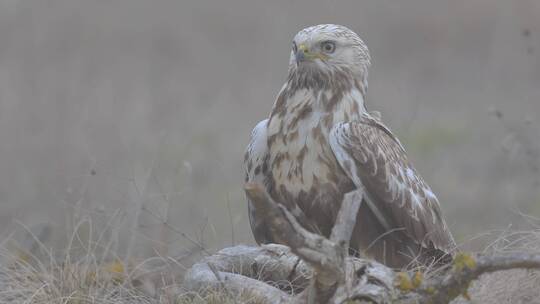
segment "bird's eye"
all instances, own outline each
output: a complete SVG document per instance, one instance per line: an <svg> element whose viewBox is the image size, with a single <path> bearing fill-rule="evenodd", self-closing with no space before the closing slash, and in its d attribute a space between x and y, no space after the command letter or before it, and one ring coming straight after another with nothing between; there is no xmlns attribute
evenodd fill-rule
<svg viewBox="0 0 540 304"><path fill-rule="evenodd" d="M335 42L331 41L325 41L321 43L321 47L324 52L329 54L334 52L336 47Z"/></svg>
<svg viewBox="0 0 540 304"><path fill-rule="evenodd" d="M297 46L295 42L293 41L292 45L292 49L295 54L297 51Z"/></svg>

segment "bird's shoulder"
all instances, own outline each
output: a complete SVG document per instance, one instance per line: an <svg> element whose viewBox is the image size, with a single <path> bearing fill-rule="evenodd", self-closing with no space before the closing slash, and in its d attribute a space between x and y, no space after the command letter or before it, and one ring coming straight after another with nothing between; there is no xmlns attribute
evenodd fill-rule
<svg viewBox="0 0 540 304"><path fill-rule="evenodd" d="M267 141L267 134L268 118L259 122L254 128L251 133L250 140L246 148L244 156L244 169L246 182L261 182L263 177L262 175L266 160L266 156L268 152Z"/></svg>

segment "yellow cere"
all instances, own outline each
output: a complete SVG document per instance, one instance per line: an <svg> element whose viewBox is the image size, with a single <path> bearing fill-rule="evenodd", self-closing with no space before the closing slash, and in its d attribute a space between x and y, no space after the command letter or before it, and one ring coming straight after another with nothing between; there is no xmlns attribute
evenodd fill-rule
<svg viewBox="0 0 540 304"><path fill-rule="evenodd" d="M298 49L304 52L304 57L309 60L318 59L324 60L328 59L328 56L324 54L317 52L310 52L308 47L304 44L300 44L298 47Z"/></svg>

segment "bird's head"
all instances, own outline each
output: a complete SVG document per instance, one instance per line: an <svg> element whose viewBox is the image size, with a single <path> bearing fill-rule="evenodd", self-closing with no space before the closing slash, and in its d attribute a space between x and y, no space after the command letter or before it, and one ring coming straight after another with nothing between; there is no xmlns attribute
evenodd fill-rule
<svg viewBox="0 0 540 304"><path fill-rule="evenodd" d="M302 74L307 77L311 75L315 76L320 73L330 75L337 71L344 71L357 77L363 81L367 76L367 70L370 64L370 56L366 45L355 32L341 25L327 24L322 24L306 28L297 33L293 40L289 69L289 73L296 74Z"/></svg>

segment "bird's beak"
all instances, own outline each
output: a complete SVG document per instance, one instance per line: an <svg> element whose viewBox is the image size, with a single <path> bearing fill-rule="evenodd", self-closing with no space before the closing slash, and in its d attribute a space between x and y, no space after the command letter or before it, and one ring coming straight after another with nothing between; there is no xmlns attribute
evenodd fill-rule
<svg viewBox="0 0 540 304"><path fill-rule="evenodd" d="M306 45L304 44L300 44L297 49L295 56L297 64L298 64L303 61L305 61L310 54L308 49Z"/></svg>
<svg viewBox="0 0 540 304"><path fill-rule="evenodd" d="M296 63L299 64L304 61L311 61L316 59L320 59L323 60L327 57L322 54L314 52L310 52L308 47L304 44L300 44L297 49L297 51L295 55Z"/></svg>

